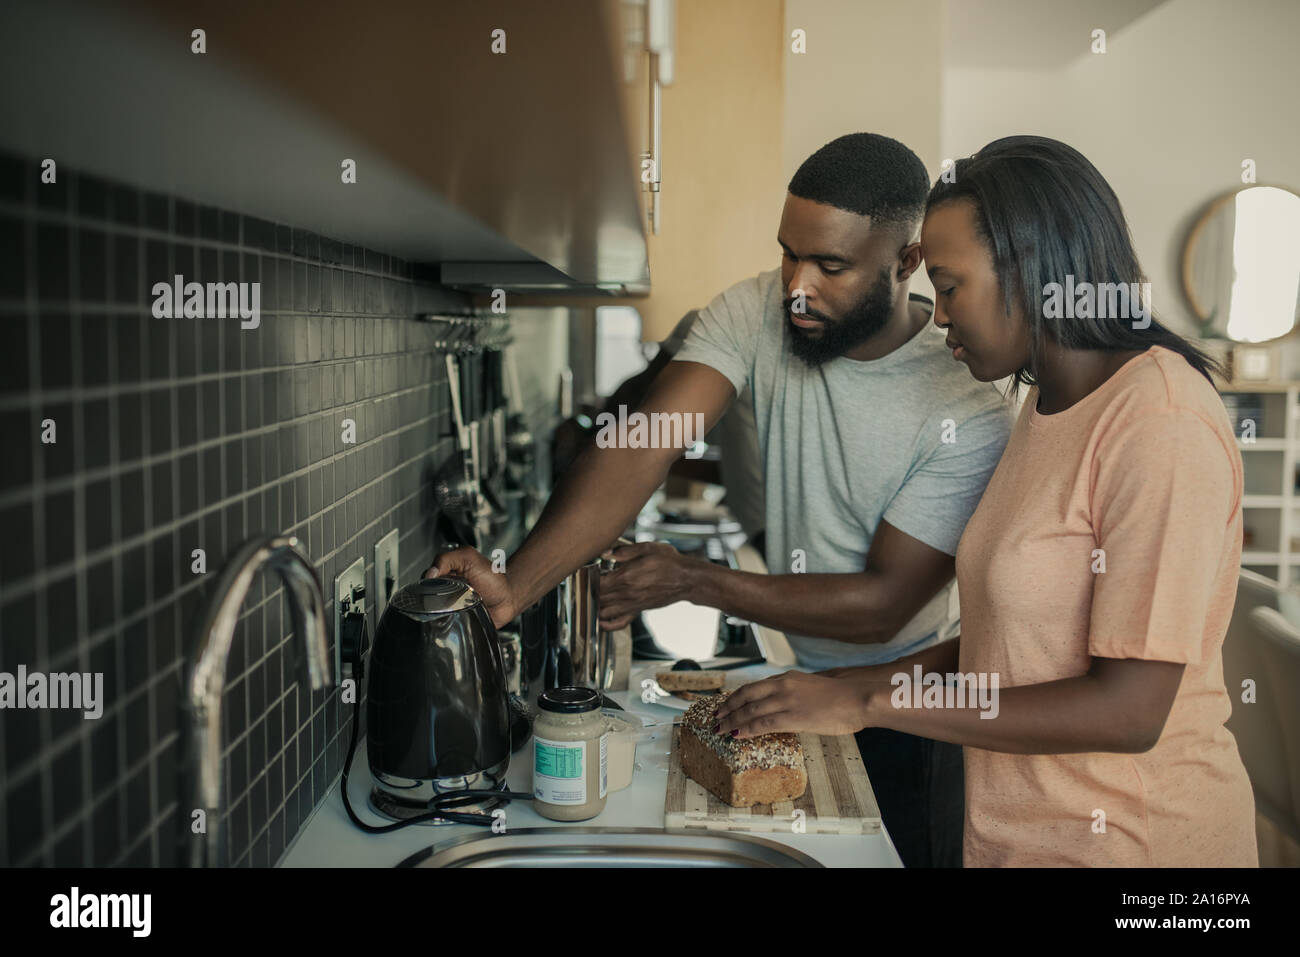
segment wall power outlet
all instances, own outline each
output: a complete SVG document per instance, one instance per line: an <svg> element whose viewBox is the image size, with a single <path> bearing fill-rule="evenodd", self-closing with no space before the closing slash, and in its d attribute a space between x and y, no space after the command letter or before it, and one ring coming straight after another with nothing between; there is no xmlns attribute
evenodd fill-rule
<svg viewBox="0 0 1300 957"><path fill-rule="evenodd" d="M366 603L365 568L364 559L358 558L334 580L334 622L335 674L338 681L354 676L351 662L344 659L345 634L352 633L351 629L357 622L354 616L359 615L364 630Z"/></svg>
<svg viewBox="0 0 1300 957"><path fill-rule="evenodd" d="M371 593L374 597L373 605L377 628L379 618L383 615L393 594L402 584L398 580L400 566L398 553L399 533L397 529L393 529L376 544L374 551L374 586Z"/></svg>

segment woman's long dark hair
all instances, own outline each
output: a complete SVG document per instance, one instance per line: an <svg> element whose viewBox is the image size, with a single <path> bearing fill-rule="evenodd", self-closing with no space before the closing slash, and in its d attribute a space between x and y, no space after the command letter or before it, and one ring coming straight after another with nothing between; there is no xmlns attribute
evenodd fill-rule
<svg viewBox="0 0 1300 957"><path fill-rule="evenodd" d="M1018 299L1030 328L1031 364L1015 372L1013 389L1034 384L1044 334L1063 348L1116 351L1143 350L1157 344L1180 354L1213 385L1211 371L1223 376L1222 366L1179 335L1160 325L1152 311L1149 327L1134 330L1130 321L1113 318L1048 317L1043 302L1048 283L1066 284L1067 274L1078 282L1131 284L1145 282L1124 214L1115 193L1096 168L1078 151L1059 141L1039 136L1020 135L994 140L971 157L956 161L953 182L937 181L928 196L926 211L946 202L968 199L975 203L977 230L993 257L1008 315L1015 315L1014 305Z"/></svg>

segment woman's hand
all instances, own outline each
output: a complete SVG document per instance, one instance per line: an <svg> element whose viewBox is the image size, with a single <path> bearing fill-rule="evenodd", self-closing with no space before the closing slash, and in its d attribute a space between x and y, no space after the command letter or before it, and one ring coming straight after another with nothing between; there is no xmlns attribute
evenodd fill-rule
<svg viewBox="0 0 1300 957"><path fill-rule="evenodd" d="M853 733L868 725L868 692L858 683L842 678L790 671L780 675L748 684L733 692L719 708L714 732L742 738L777 732L807 732L833 736Z"/></svg>

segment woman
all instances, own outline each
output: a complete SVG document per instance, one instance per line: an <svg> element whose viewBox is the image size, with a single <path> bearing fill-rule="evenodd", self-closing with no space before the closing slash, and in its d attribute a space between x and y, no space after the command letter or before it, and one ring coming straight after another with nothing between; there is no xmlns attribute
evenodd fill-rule
<svg viewBox="0 0 1300 957"><path fill-rule="evenodd" d="M745 736L791 729L836 734L876 725L963 745L966 768L964 865L1257 866L1252 790L1232 736L1223 726L1231 711L1220 651L1235 598L1242 539L1242 463L1234 435L1210 376L1212 360L1150 318L1149 300L1115 297L1106 308L1061 308L1060 289L1089 290L1088 283L1141 283L1142 275L1118 200L1096 169L1077 151L1053 139L1021 136L1000 139L955 166L955 181L936 183L927 202L921 247L937 293L934 320L976 379L1032 384L1004 454L960 542L955 560L963 623L959 638L887 665L810 674L790 673L742 688L720 709L717 731ZM923 673L959 673L997 683L996 698L927 706L897 675L913 678L917 664Z"/></svg>

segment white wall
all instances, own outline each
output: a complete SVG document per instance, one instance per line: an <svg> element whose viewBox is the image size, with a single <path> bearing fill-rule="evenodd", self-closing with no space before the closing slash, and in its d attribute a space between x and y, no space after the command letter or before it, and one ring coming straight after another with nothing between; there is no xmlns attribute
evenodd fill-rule
<svg viewBox="0 0 1300 957"><path fill-rule="evenodd" d="M1258 163L1258 180L1300 190L1300 4L1292 0L1169 0L1107 36L1106 54L1088 53L1090 30L1071 20L1068 28L1080 32L1075 56L1054 69L1016 68L1017 51L1033 43L1004 3L997 14L1006 17L1005 29L980 29L980 40L1007 45L983 60L1000 60L1012 65L997 69L962 67L955 51L943 76L941 147L945 157L967 156L989 141L1007 135L1030 132L1063 140L1078 149L1100 169L1120 198L1151 286L1155 311L1172 328L1186 335L1195 332L1181 289L1180 264L1184 238L1197 212L1215 195L1240 186L1241 162L1250 157ZM947 42L956 47L963 37L949 34ZM1043 37L1043 42L1060 43L1059 36Z"/></svg>
<svg viewBox="0 0 1300 957"><path fill-rule="evenodd" d="M785 185L805 158L826 143L846 133L871 132L893 137L911 148L925 164L933 179L938 177L940 159L940 96L942 80L942 42L947 0L912 0L906 4L876 0L785 0L785 89L783 119L783 168ZM807 32L807 53L790 54L790 35L797 27ZM933 289L922 269L915 274L908 289L932 297ZM779 249L772 231L772 268L779 263Z"/></svg>

